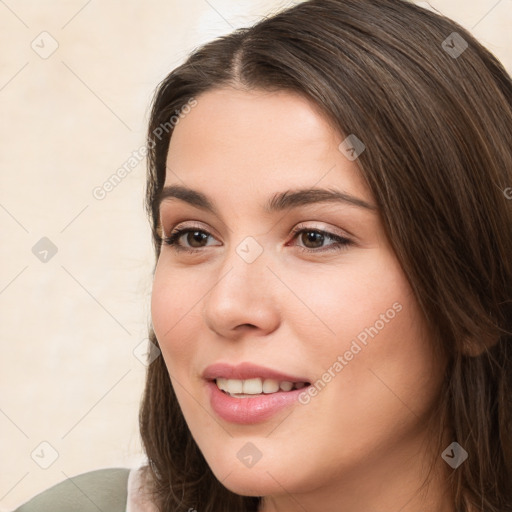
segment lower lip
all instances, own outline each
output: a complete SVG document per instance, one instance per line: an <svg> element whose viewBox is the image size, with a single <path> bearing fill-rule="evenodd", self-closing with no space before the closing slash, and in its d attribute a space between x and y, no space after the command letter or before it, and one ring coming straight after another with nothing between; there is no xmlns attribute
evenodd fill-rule
<svg viewBox="0 0 512 512"><path fill-rule="evenodd" d="M219 389L214 381L208 381L207 386L210 396L210 403L212 408L217 415L226 421L239 424L250 424L262 422L270 418L275 414L283 409L292 405L298 403L299 394L304 391L304 388L286 392L282 391L270 394L265 394L257 395L252 398L239 398L230 396Z"/></svg>

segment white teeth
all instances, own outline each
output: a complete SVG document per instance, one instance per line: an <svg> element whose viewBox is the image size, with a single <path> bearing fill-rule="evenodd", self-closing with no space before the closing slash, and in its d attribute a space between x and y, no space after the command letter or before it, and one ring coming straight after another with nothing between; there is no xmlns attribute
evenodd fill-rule
<svg viewBox="0 0 512 512"><path fill-rule="evenodd" d="M262 383L261 379L257 378L253 378L253 379L244 380L242 381L238 381L243 383L242 392L244 394L258 394L262 393Z"/></svg>
<svg viewBox="0 0 512 512"><path fill-rule="evenodd" d="M264 393L267 394L278 392L280 390L285 391L289 391L294 388L299 389L305 386L307 384L302 382L295 384L289 381L284 381L280 382L274 379L267 379L255 378L243 380L233 379L217 378L216 383L219 389L226 392L231 395L256 395Z"/></svg>
<svg viewBox="0 0 512 512"><path fill-rule="evenodd" d="M281 390L285 391L289 391L292 389L293 385L293 383L288 381L284 381L280 383L280 386Z"/></svg>
<svg viewBox="0 0 512 512"><path fill-rule="evenodd" d="M263 382L262 389L263 393L273 393L278 391L280 387L278 381L273 379L265 379Z"/></svg>

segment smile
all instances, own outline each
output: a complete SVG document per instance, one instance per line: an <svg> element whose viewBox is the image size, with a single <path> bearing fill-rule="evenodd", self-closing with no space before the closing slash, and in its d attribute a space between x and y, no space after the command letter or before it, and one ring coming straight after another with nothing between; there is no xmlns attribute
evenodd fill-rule
<svg viewBox="0 0 512 512"><path fill-rule="evenodd" d="M270 394L280 391L288 392L294 389L300 389L309 384L305 382L280 381L273 379L252 378L244 380L220 378L217 378L215 381L218 388L222 391L232 396L239 398L247 398L255 395Z"/></svg>

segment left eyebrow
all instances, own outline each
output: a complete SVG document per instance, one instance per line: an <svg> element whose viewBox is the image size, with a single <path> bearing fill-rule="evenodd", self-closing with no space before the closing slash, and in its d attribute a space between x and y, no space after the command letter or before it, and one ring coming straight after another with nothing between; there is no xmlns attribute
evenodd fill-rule
<svg viewBox="0 0 512 512"><path fill-rule="evenodd" d="M281 211L286 209L299 207L305 205L326 202L335 202L347 204L371 211L376 211L377 207L361 199L344 192L333 189L310 188L312 189L302 189L290 190L278 193L271 197L263 207L265 212L270 213ZM186 202L194 206L209 212L218 216L218 212L216 208L206 195L201 192L192 189L181 185L171 185L163 187L157 199L158 209L165 200L176 198Z"/></svg>
<svg viewBox="0 0 512 512"><path fill-rule="evenodd" d="M279 193L273 196L264 207L265 211L270 213L304 205L325 202L339 202L374 211L378 210L375 206L361 199L344 192L332 189L311 188L313 189L305 189L291 190Z"/></svg>

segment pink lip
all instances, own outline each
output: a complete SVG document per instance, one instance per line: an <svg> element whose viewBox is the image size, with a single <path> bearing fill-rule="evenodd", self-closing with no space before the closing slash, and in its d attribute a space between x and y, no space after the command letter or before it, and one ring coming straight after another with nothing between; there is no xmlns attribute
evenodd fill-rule
<svg viewBox="0 0 512 512"><path fill-rule="evenodd" d="M252 364L248 362L244 362L235 366L225 363L216 363L207 367L203 372L202 377L207 380L212 380L220 378L243 380L259 377L263 379L273 379L279 382L285 381L289 381L294 383L299 382L310 382L307 378L299 376L294 376L282 373L265 367Z"/></svg>
<svg viewBox="0 0 512 512"><path fill-rule="evenodd" d="M298 402L299 395L305 389L298 389L286 392L282 391L270 394L256 395L250 398L239 398L228 395L219 389L214 381L207 381L206 384L210 400L210 404L215 413L221 418L228 422L245 425L262 422L268 419L281 410Z"/></svg>
<svg viewBox="0 0 512 512"><path fill-rule="evenodd" d="M220 378L244 380L254 378L273 379L279 382L288 381L293 383L302 382L310 382L308 378L281 373L268 368L245 362L235 366L225 363L218 363L208 366L203 372L202 377L207 380L206 385L208 391L211 407L217 415L226 421L239 424L251 424L265 421L281 410L298 402L299 395L304 389L291 390L287 392L281 391L274 393L256 395L250 398L240 398L231 396L219 389L214 380Z"/></svg>

